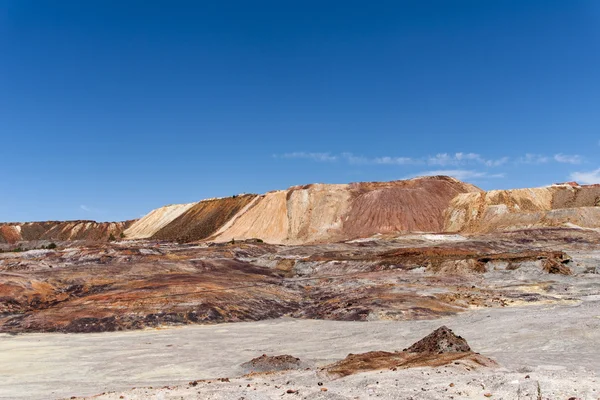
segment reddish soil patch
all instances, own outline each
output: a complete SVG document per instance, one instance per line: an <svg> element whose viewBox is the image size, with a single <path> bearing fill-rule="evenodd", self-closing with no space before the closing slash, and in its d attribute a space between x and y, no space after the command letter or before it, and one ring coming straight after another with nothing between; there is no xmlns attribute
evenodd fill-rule
<svg viewBox="0 0 600 400"><path fill-rule="evenodd" d="M438 232L443 230L443 212L449 206L450 202L457 194L480 190L476 187L447 177L428 177L426 178L392 182L370 183L356 183L351 185L353 196L352 204L347 216L343 218L344 222L343 227L344 237L350 238L371 236L376 233L417 231L428 232Z"/></svg>
<svg viewBox="0 0 600 400"><path fill-rule="evenodd" d="M0 243L7 243L12 244L17 242L21 240L21 236L17 230L14 226L4 225L0 227Z"/></svg>

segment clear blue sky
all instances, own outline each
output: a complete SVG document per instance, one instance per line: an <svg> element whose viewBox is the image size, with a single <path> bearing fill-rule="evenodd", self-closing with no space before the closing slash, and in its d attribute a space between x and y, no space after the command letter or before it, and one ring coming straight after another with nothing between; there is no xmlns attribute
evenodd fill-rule
<svg viewBox="0 0 600 400"><path fill-rule="evenodd" d="M336 183L396 179L431 173L449 173L486 189L537 186L576 178L583 182L600 181L600 1L474 1L121 1L54 1L0 0L0 159L2 167L0 221L63 219L119 220L135 218L158 206L244 192L262 192L310 182Z"/></svg>

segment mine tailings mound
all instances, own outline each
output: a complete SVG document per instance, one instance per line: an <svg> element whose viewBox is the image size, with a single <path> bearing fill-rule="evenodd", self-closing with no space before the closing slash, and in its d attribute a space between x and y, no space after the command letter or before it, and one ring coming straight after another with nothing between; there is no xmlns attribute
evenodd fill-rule
<svg viewBox="0 0 600 400"><path fill-rule="evenodd" d="M112 235L117 238L130 226L136 221L112 222L103 222L87 221L83 221L52 221L20 223L8 223L0 224L0 243L8 243L10 244L22 241L49 240L59 241L76 240L105 241Z"/></svg>
<svg viewBox="0 0 600 400"><path fill-rule="evenodd" d="M299 244L332 242L366 237L381 233L421 231L426 232L440 232L444 227L444 212L457 195L482 192L474 186L446 176L434 176L387 182L366 182L347 184L311 184L258 195L245 194L223 198L209 199L193 203L169 205L153 210L139 220L114 223L99 223L92 221L54 222L42 222L0 225L0 243L13 243L24 240L106 240L112 235L118 238L122 234L128 239L149 239L188 242L200 240L224 242L257 238L272 244Z"/></svg>
<svg viewBox="0 0 600 400"><path fill-rule="evenodd" d="M448 232L482 233L541 227L577 226L587 228L600 228L600 185L579 186L575 185L555 185L547 187L507 190L494 190L486 192L476 192L459 194L452 200L444 214L444 230Z"/></svg>
<svg viewBox="0 0 600 400"><path fill-rule="evenodd" d="M543 188L483 191L474 186L446 176L432 176L387 182L365 182L346 184L312 184L292 187L260 195L244 194L225 198L209 199L193 203L168 205L153 210L139 220L122 222L58 221L0 224L0 244L39 240L107 240L111 234L116 238L122 234L128 239L151 239L184 242L203 240L223 243L236 240L259 239L272 244L306 244L336 242L368 237L378 234L416 232L440 232L485 233L549 227L600 228L600 185L557 184Z"/></svg>
<svg viewBox="0 0 600 400"><path fill-rule="evenodd" d="M153 232L151 237L155 239L190 241L205 239L218 242L258 238L273 244L299 244L338 241L368 236L379 233L416 231L437 232L444 227L444 212L454 197L461 193L480 192L478 188L449 177L437 176L389 182L341 184L314 184L292 187L286 190L270 192L259 196L247 195L203 201L188 207L169 206L169 210L155 209L126 232L127 237L132 239L148 237L148 232ZM161 224L158 229L152 224Z"/></svg>

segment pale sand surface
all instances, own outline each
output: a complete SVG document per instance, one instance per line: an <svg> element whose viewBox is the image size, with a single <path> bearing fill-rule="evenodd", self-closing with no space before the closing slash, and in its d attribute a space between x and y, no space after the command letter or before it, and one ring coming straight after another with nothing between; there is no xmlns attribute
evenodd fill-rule
<svg viewBox="0 0 600 400"><path fill-rule="evenodd" d="M295 383L306 398L367 398L379 394L385 398L438 398L448 387L448 378L454 383L453 392L464 386L464 393L453 398L469 398L465 391L476 384L495 388L495 398L509 398L519 391L522 399L528 386L540 384L543 392L570 393L577 389L581 399L599 399L600 381L595 377L600 371L600 300L592 296L577 304L481 309L438 320L348 322L282 319L258 322L187 326L167 329L89 334L26 334L14 336L0 333L0 399L50 399L74 396L86 396L109 391L122 391L137 387L183 385L175 390L140 389L122 394L125 398L236 398L255 399L280 398L284 388L275 388L276 381ZM401 350L442 325L446 325L467 339L473 350L495 359L504 368L493 372L460 370L460 365L439 372L429 369L362 374L324 383L330 390L322 392L315 382L322 379L313 371L302 371L247 381L245 377L226 383L200 384L192 390L186 385L191 380L241 376L244 372L239 365L261 354L291 354L317 367L344 358L347 354L378 350ZM474 398L485 398L481 388L473 393ZM246 387L247 383L262 384L260 390ZM396 378L403 382L401 396ZM441 392L428 391L435 386ZM107 398L120 398L115 393ZM531 379L523 380L528 373Z"/></svg>

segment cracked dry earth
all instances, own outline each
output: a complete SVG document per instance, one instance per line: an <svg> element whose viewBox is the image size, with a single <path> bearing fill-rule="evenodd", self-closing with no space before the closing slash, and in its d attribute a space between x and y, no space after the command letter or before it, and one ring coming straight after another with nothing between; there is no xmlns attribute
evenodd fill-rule
<svg viewBox="0 0 600 400"><path fill-rule="evenodd" d="M0 358L0 398L55 398L129 389L137 385L145 388L106 394L99 398L282 398L415 398L528 398L573 398L597 399L600 316L600 251L596 250L600 237L596 231L576 229L544 229L464 237L457 235L425 235L383 236L341 243L294 246L273 245L251 241L222 244L193 243L184 245L152 241L126 241L109 244L59 243L59 249L0 254ZM498 367L472 368L463 363L398 370L368 371L339 378L323 377L320 367L341 360L349 353L398 351L411 344L404 337L417 338L444 324L465 336L474 350L497 361ZM300 358L308 369L237 378L244 373L239 365L274 350ZM40 332L87 333L83 335L59 335ZM199 378L196 386L181 384ZM157 341L166 345L157 349L151 344ZM228 377L229 381L215 381L219 377ZM229 322L257 322L217 325Z"/></svg>

